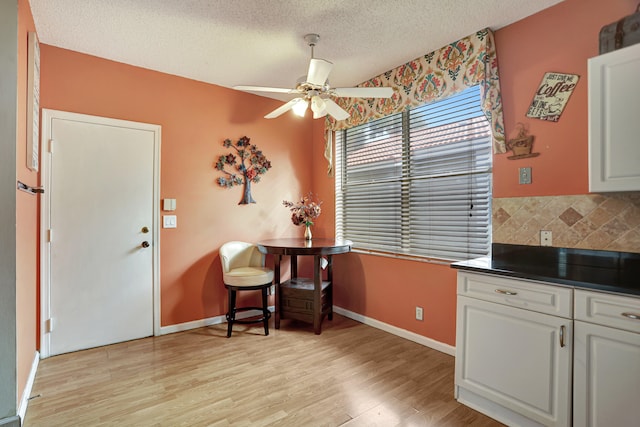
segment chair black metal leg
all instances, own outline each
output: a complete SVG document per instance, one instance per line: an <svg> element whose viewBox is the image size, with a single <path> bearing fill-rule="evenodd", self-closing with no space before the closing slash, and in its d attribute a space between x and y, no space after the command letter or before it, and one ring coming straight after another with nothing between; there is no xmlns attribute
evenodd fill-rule
<svg viewBox="0 0 640 427"><path fill-rule="evenodd" d="M229 309L227 315L228 326L227 331L227 338L231 337L232 332L233 324L235 320L236 310L236 291L231 288L228 289Z"/></svg>
<svg viewBox="0 0 640 427"><path fill-rule="evenodd" d="M271 285L271 283L262 285L237 287L226 285L228 290L228 311L226 314L226 318L228 323L227 330L227 338L231 337L234 323L246 324L263 322L265 335L269 335L268 321L271 316L268 305L268 289ZM237 290L261 290L262 306L258 306L236 307L237 301ZM238 312L253 311L258 310L262 312L262 317L258 318L256 314L247 318L236 319L236 318Z"/></svg>
<svg viewBox="0 0 640 427"><path fill-rule="evenodd" d="M270 315L268 307L267 292L267 288L263 287L261 291L262 293L262 305L263 309L264 325L265 336L269 336L268 324Z"/></svg>

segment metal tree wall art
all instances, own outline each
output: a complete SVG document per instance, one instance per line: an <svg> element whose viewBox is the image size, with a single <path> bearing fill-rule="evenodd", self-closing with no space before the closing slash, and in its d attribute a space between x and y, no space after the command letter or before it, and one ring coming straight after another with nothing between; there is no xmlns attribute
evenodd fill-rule
<svg viewBox="0 0 640 427"><path fill-rule="evenodd" d="M250 145L250 138L246 136L242 136L234 145L230 139L224 139L223 146L235 150L235 155L233 152L219 157L216 163L216 169L222 172L224 176L218 178L217 182L222 187L227 188L231 188L238 185L244 184L244 190L242 200L237 204L243 204L256 203L251 194L251 183L258 183L260 180L260 176L267 172L271 167L271 163L255 145Z"/></svg>

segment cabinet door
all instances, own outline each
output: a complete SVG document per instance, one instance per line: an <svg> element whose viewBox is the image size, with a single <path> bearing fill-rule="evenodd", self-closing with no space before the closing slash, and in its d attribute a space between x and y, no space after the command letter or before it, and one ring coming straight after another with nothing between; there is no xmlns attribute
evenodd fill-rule
<svg viewBox="0 0 640 427"><path fill-rule="evenodd" d="M455 375L456 385L469 390L506 408L544 425L555 426L569 426L571 410L572 324L571 320L487 302L458 295L457 317L456 364Z"/></svg>
<svg viewBox="0 0 640 427"><path fill-rule="evenodd" d="M624 191L640 190L640 121L637 116L640 109L640 84L638 80L640 73L640 43L629 47L592 58L588 60L589 110L589 188L591 192Z"/></svg>
<svg viewBox="0 0 640 427"><path fill-rule="evenodd" d="M574 365L574 426L583 426L622 427L629 426L638 426L640 418L640 334L587 323L575 320Z"/></svg>

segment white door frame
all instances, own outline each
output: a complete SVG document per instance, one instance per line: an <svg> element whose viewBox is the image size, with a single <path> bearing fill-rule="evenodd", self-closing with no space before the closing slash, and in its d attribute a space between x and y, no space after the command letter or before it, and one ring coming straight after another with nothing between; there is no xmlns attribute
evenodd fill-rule
<svg viewBox="0 0 640 427"><path fill-rule="evenodd" d="M52 119L79 120L110 126L125 126L131 128L154 132L153 160L153 223L151 229L153 245L151 246L153 265L152 269L153 297L153 332L154 336L160 335L160 268L159 264L160 244L160 158L161 132L161 126L157 125L102 117L48 109L42 109L41 158L41 184L45 191L41 200L40 239L40 253L41 257L40 270L40 355L42 359L50 356L50 347L49 320L51 315L50 310L50 248L48 240L50 224L50 217L51 199L49 191L51 180L51 141Z"/></svg>

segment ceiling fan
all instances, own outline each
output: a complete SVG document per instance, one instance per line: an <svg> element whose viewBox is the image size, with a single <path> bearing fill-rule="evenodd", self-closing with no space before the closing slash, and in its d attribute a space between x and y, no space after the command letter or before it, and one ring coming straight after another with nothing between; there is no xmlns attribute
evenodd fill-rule
<svg viewBox="0 0 640 427"><path fill-rule="evenodd" d="M390 98L393 94L393 89L389 87L365 87L331 88L328 81L328 77L333 65L330 61L314 58L314 47L320 39L319 34L308 34L303 37L311 49L311 58L307 75L300 78L293 89L256 86L233 86L234 89L245 91L270 92L300 95L264 116L268 119L275 118L290 110L299 116L303 117L310 103L314 119L329 115L337 120L343 120L349 117L349 113L337 104L332 98L337 97L378 98Z"/></svg>

